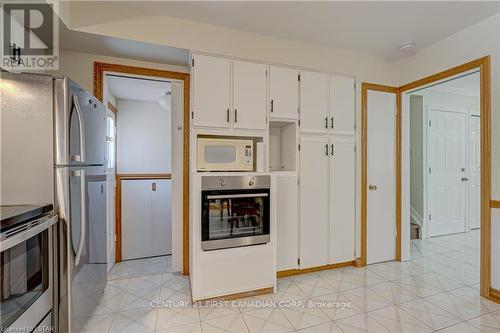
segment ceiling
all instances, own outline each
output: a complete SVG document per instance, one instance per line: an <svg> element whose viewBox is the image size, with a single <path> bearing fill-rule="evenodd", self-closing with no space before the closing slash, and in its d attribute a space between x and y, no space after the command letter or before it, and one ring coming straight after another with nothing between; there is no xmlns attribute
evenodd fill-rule
<svg viewBox="0 0 500 333"><path fill-rule="evenodd" d="M158 102L159 98L167 92L171 92L171 87L170 82L131 78L108 75L107 78L108 91L118 99L125 99Z"/></svg>
<svg viewBox="0 0 500 333"><path fill-rule="evenodd" d="M69 29L61 22L59 27L60 43L60 49L65 50L130 59L141 61L182 66L188 66L189 60L189 50L181 49L167 46L129 40L87 33L77 31Z"/></svg>

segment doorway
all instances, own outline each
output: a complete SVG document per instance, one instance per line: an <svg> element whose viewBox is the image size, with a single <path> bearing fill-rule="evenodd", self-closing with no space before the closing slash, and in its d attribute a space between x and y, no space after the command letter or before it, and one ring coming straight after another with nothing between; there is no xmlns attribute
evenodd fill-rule
<svg viewBox="0 0 500 333"><path fill-rule="evenodd" d="M153 82L170 85L170 89L163 89L160 95L155 98L154 104L156 109L171 108L171 117L169 127L172 133L170 146L172 152L165 151L165 145L160 145L160 154L151 154L147 152L148 144L141 146L140 142L148 135L147 130L149 125L141 126L141 122L145 122L148 116L142 111L143 107L136 108L136 112L130 112L133 125L131 133L139 127L144 127L144 135L128 141L127 148L118 153L117 159L115 221L111 235L117 235L115 240L109 237L114 245L116 263L129 258L124 247L124 232L127 233L126 226L122 225L124 212L122 205L124 201L137 202L131 198L123 197L125 188L129 185L133 187L138 184L148 186L148 193L171 195L170 205L157 205L159 209L154 209L155 198L150 198L151 209L146 209L149 214L164 214L171 215L171 231L170 242L162 242L171 247L173 271L180 271L184 274L189 274L189 225L188 194L189 176L188 169L189 147L187 143L189 139L189 74L121 65L101 63L95 62L94 67L94 94L106 104L113 104L108 97L108 79L112 77L145 82ZM164 168L154 168L150 170L142 170L141 167L152 164L139 161L144 158L166 160L158 155L171 154L172 158L169 164L171 172ZM120 170L120 161L123 156L123 152L129 153L134 148L139 155L129 158L130 165L134 170ZM112 105L116 109L118 128L120 130L120 106ZM161 240L153 240L152 243L159 244ZM163 211L165 207L170 207L171 213L167 210ZM155 135L161 135L161 131L156 131ZM121 141L119 132L117 140ZM149 181L146 185L140 182ZM137 92L138 88L131 91ZM162 253L167 250L162 248ZM146 89L142 92L150 91Z"/></svg>
<svg viewBox="0 0 500 333"><path fill-rule="evenodd" d="M480 147L481 166L480 171L480 222L479 241L480 263L480 282L478 286L481 296L490 299L491 249L490 229L491 225L490 207L491 193L491 142L490 107L491 103L490 90L490 57L487 56L410 83L400 87L387 87L364 83L362 89L362 190L361 235L361 257L359 261L362 266L367 265L367 208L368 204L367 161L367 119L368 101L367 96L369 90L380 90L390 94L396 92L397 96L396 133L396 168L395 173L396 181L396 202L395 209L396 249L395 258L399 261L406 261L410 259L410 168L409 127L410 123L409 110L409 99L402 98L406 92L412 91L445 81L455 77L475 71L479 71L480 79L480 96L479 100L480 128Z"/></svg>

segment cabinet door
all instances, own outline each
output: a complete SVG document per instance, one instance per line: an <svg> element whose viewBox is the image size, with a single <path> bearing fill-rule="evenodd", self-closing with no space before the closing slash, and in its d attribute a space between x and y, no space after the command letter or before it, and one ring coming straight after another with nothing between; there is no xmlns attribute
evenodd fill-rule
<svg viewBox="0 0 500 333"><path fill-rule="evenodd" d="M277 263L278 271L298 268L299 248L299 239L298 198L298 194L297 177L279 177L277 180Z"/></svg>
<svg viewBox="0 0 500 333"><path fill-rule="evenodd" d="M193 56L194 64L192 68L193 90L193 107L194 117L193 122L194 126L199 126L225 128L230 127L231 78L230 62L228 59L199 55Z"/></svg>
<svg viewBox="0 0 500 333"><path fill-rule="evenodd" d="M320 138L302 138L301 142L300 159L300 267L305 268L324 265L328 263L328 250L329 206L329 168L330 154L327 136Z"/></svg>
<svg viewBox="0 0 500 333"><path fill-rule="evenodd" d="M289 68L274 66L270 66L269 80L270 84L270 101L271 105L270 112L270 116L275 117L291 119L298 119L298 70Z"/></svg>
<svg viewBox="0 0 500 333"><path fill-rule="evenodd" d="M334 138L331 142L333 153L331 167L330 208L332 206L330 224L330 255L329 259L331 264L351 261L354 259L355 229L355 163L354 138Z"/></svg>
<svg viewBox="0 0 500 333"><path fill-rule="evenodd" d="M172 226L171 203L172 198L171 193L171 180L152 180L151 211L151 225L152 237L151 241L152 247L152 251L151 256L167 255L172 253Z"/></svg>
<svg viewBox="0 0 500 333"><path fill-rule="evenodd" d="M122 242L122 259L125 260L147 257L151 256L151 236L152 232L151 225L151 180L122 180L121 202Z"/></svg>
<svg viewBox="0 0 500 333"><path fill-rule="evenodd" d="M341 76L332 75L330 84L331 94L330 92L331 100L331 116L333 119L333 129L331 126L331 132L335 134L346 135L354 135L355 121L355 82L354 78Z"/></svg>
<svg viewBox="0 0 500 333"><path fill-rule="evenodd" d="M267 128L266 91L266 65L248 62L234 61L233 70L234 107L233 116L234 128L245 129L263 130Z"/></svg>
<svg viewBox="0 0 500 333"><path fill-rule="evenodd" d="M328 133L331 121L329 117L329 75L322 73L304 71L301 72L300 91L300 108L301 124L300 128L301 132L318 133Z"/></svg>

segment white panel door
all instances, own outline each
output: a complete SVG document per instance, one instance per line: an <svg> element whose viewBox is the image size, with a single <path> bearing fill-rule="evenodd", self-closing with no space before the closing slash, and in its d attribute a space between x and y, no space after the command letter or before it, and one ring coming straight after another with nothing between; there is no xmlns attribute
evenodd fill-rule
<svg viewBox="0 0 500 333"><path fill-rule="evenodd" d="M469 228L474 229L480 228L480 222L481 218L480 209L481 196L480 185L481 184L480 177L481 162L480 135L480 123L481 123L479 114L474 114L470 116L469 157Z"/></svg>
<svg viewBox="0 0 500 333"><path fill-rule="evenodd" d="M297 177L278 177L277 182L277 265L278 271L298 268L299 248L299 235L298 202L298 194Z"/></svg>
<svg viewBox="0 0 500 333"><path fill-rule="evenodd" d="M230 127L231 116L230 112L231 96L231 77L230 60L222 58L200 55L193 55L194 65L192 69L193 91L193 104L192 109L194 113L194 117L193 122L194 126L199 126L225 128Z"/></svg>
<svg viewBox="0 0 500 333"><path fill-rule="evenodd" d="M300 110L301 124L300 128L301 132L318 133L327 133L330 126L331 119L329 117L329 75L322 73L306 71L301 71L300 92Z"/></svg>
<svg viewBox="0 0 500 333"><path fill-rule="evenodd" d="M151 236L152 232L151 225L151 180L124 180L122 183L121 201L122 219L122 259L125 260L149 257L151 253Z"/></svg>
<svg viewBox="0 0 500 333"><path fill-rule="evenodd" d="M89 238L88 242L89 256L90 263L107 263L107 225L106 220L107 216L106 201L106 181L90 181L88 184L88 208Z"/></svg>
<svg viewBox="0 0 500 333"><path fill-rule="evenodd" d="M275 117L291 119L298 119L298 70L289 68L274 66L270 66L269 72L270 96L270 116Z"/></svg>
<svg viewBox="0 0 500 333"><path fill-rule="evenodd" d="M332 207L330 217L330 242L329 247L330 251L329 262L330 264L346 262L354 260L355 240L355 163L354 138L341 138L335 137L331 143L331 153L332 159L331 168L330 207Z"/></svg>
<svg viewBox="0 0 500 333"><path fill-rule="evenodd" d="M324 265L328 263L329 213L329 170L330 155L328 137L302 137L301 141L300 160L300 267L305 268Z"/></svg>
<svg viewBox="0 0 500 333"><path fill-rule="evenodd" d="M466 162L466 113L429 109L428 116L429 121L428 134L428 193L429 233L430 237L455 233L465 232L466 192L465 172Z"/></svg>
<svg viewBox="0 0 500 333"><path fill-rule="evenodd" d="M355 135L355 78L350 77L331 75L330 87L331 109L331 116L334 124L330 123L331 133L343 135Z"/></svg>
<svg viewBox="0 0 500 333"><path fill-rule="evenodd" d="M376 91L368 91L367 102L367 184L368 188L367 205L367 264L395 260L396 248L395 187L395 144L396 94Z"/></svg>
<svg viewBox="0 0 500 333"><path fill-rule="evenodd" d="M172 218L171 203L172 199L171 190L172 180L152 180L151 207L151 243L152 247L150 256L168 255L172 254Z"/></svg>
<svg viewBox="0 0 500 333"><path fill-rule="evenodd" d="M239 61L233 61L233 77L234 105L233 116L234 128L244 129L263 130L267 128L266 89L266 65L255 63Z"/></svg>

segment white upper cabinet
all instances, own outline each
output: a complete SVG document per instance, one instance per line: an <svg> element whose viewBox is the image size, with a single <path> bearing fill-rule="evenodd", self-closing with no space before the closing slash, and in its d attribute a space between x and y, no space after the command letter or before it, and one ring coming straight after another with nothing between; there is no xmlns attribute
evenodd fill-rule
<svg viewBox="0 0 500 333"><path fill-rule="evenodd" d="M351 77L332 75L330 84L331 112L331 116L333 120L333 126L329 126L333 134L344 135L355 135L355 80Z"/></svg>
<svg viewBox="0 0 500 333"><path fill-rule="evenodd" d="M230 119L231 107L230 109L231 99L231 64L229 59L200 55L193 56L194 64L192 68L193 80L193 105L192 110L194 114L193 122L194 126L200 126L224 128L228 128L231 126Z"/></svg>
<svg viewBox="0 0 500 333"><path fill-rule="evenodd" d="M270 66L269 80L270 88L270 117L292 119L298 119L298 78L299 72L298 70L284 67Z"/></svg>
<svg viewBox="0 0 500 333"><path fill-rule="evenodd" d="M311 137L306 137L301 139L300 159L300 181L301 185L300 196L300 268L307 268L324 265L328 264L329 248L328 249L329 239L329 193L330 189L329 182L329 170L330 155L328 137L324 136Z"/></svg>
<svg viewBox="0 0 500 333"><path fill-rule="evenodd" d="M329 74L307 71L302 71L300 78L300 108L301 124L300 128L301 132L316 133L328 133L330 125L331 119L329 115Z"/></svg>
<svg viewBox="0 0 500 333"><path fill-rule="evenodd" d="M243 129L252 129L265 130L267 126L266 101L266 65L255 63L239 61L233 61L233 91L234 95L233 118L234 128Z"/></svg>
<svg viewBox="0 0 500 333"><path fill-rule="evenodd" d="M354 260L355 240L355 145L353 137L334 137L330 144L332 158L331 160L330 203L331 210L330 231L330 242L329 246L330 250L329 264L343 263Z"/></svg>

